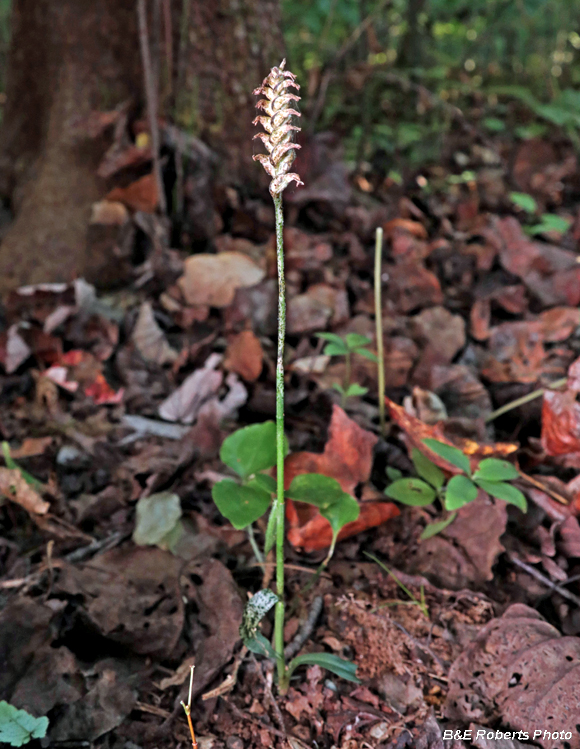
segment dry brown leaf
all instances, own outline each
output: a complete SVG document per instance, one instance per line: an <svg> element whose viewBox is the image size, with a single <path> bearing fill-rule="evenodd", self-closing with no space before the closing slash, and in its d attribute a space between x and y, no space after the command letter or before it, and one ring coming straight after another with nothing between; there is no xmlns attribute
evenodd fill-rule
<svg viewBox="0 0 580 749"><path fill-rule="evenodd" d="M184 273L177 282L186 300L189 305L208 305L214 307L226 307L233 302L236 289L243 287L253 286L258 283L264 278L265 272L245 254L238 252L223 252L216 255L208 254L198 254L190 256L185 262Z"/></svg>
<svg viewBox="0 0 580 749"><path fill-rule="evenodd" d="M263 351L259 338L250 330L245 330L238 334L232 336L229 340L225 356L224 365L225 368L238 374L245 380L249 382L255 381L259 376L262 370L263 362Z"/></svg>
<svg viewBox="0 0 580 749"><path fill-rule="evenodd" d="M176 361L178 354L169 344L163 332L155 319L152 307L149 302L145 302L141 305L135 326L132 333L132 340L138 350L146 361L154 362L160 365L169 364Z"/></svg>
<svg viewBox="0 0 580 749"><path fill-rule="evenodd" d="M50 506L48 502L42 500L38 492L27 483L22 474L18 469L9 469L4 467L0 467L0 494L10 500L20 505L28 512L32 514L46 514Z"/></svg>
<svg viewBox="0 0 580 749"><path fill-rule="evenodd" d="M153 174L148 174L125 187L117 187L112 190L105 196L105 200L115 202L121 202L128 208L135 211L141 211L147 213L152 213L156 210L159 200L157 185L155 178Z"/></svg>

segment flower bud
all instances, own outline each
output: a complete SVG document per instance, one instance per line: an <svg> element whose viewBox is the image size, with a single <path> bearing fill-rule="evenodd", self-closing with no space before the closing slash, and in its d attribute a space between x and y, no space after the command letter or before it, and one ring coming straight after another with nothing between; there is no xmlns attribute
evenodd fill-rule
<svg viewBox="0 0 580 749"><path fill-rule="evenodd" d="M269 154L254 155L253 159L260 162L269 176L271 176L270 191L273 197L280 196L285 188L294 180L299 186L303 184L298 174L288 172L295 158L295 151L301 147L293 141L294 132L299 132L300 128L291 124L292 116L300 117L300 113L291 107L291 102L301 100L298 95L287 90L291 87L299 90L299 85L295 83L295 75L285 69L285 59L278 67L273 67L259 88L254 90L254 95L262 95L267 98L258 101L256 107L266 113L257 117L253 124L261 124L265 131L254 136L263 142Z"/></svg>

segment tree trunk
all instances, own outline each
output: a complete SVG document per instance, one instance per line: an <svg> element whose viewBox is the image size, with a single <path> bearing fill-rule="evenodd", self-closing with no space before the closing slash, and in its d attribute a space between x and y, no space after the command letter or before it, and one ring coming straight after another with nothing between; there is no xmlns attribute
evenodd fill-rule
<svg viewBox="0 0 580 749"><path fill-rule="evenodd" d="M7 99L0 141L0 193L9 199L16 216L0 246L0 292L23 283L72 279L87 268L87 229L93 203L104 196L111 185L96 176L97 166L108 145L102 137L94 141L79 139L74 126L78 119L93 110L109 111L129 98L143 114L145 100L135 0L14 0L11 43L8 65ZM222 157L221 172L230 182L258 182L260 173L251 160L254 108L253 88L259 85L271 65L281 62L282 49L278 0L169 0L170 33L150 33L176 53L166 65L166 49L161 50L161 69L174 71L170 87L165 78L165 90L175 90L175 107L163 113L203 139ZM152 10L149 21L154 20L161 15Z"/></svg>

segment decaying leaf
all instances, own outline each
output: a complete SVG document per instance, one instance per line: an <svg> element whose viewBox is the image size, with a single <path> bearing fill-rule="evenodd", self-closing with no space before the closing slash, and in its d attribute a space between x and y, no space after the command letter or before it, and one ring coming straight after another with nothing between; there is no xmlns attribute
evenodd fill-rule
<svg viewBox="0 0 580 749"><path fill-rule="evenodd" d="M534 731L541 731L533 739L545 749L578 749L580 742L579 720L580 712L580 638L563 636L534 610L522 604L511 605L501 618L494 619L486 625L453 665L449 675L449 689L445 709L447 717L466 725L472 721L488 726L501 723L509 728L528 732L531 738ZM566 740L560 738L560 732L569 733Z"/></svg>
<svg viewBox="0 0 580 749"><path fill-rule="evenodd" d="M151 361L161 365L173 363L177 358L178 354L169 344L163 332L155 319L152 306L149 302L144 302L140 308L138 317L132 335L132 339L136 347L146 361Z"/></svg>
<svg viewBox="0 0 580 749"><path fill-rule="evenodd" d="M29 513L43 515L47 513L50 507L49 503L43 500L36 490L27 483L21 472L17 469L9 469L4 467L0 467L0 494L10 500L21 506Z"/></svg>
<svg viewBox="0 0 580 749"><path fill-rule="evenodd" d="M168 421L179 421L183 423L190 424L195 421L203 404L216 394L223 380L223 373L215 369L223 358L218 354L211 354L202 368L198 369L185 379L179 388L166 399L159 407L159 416Z"/></svg>
<svg viewBox="0 0 580 749"><path fill-rule="evenodd" d="M255 381L259 376L262 370L263 362L263 351L259 338L250 330L245 330L231 337L228 343L224 363L224 367L229 370L235 372L248 382Z"/></svg>
<svg viewBox="0 0 580 749"><path fill-rule="evenodd" d="M357 485L368 480L372 466L373 449L378 439L375 435L363 429L350 419L339 406L334 405L329 431L329 438L323 453L300 452L287 457L285 465L285 484L287 489L296 475L307 473L318 473L337 479L345 493L353 495ZM328 520L322 517L316 507L288 499L286 503L286 514L289 524L288 539L294 545L308 552L329 547L332 539L332 531ZM339 539L348 537L368 528L374 527L399 514L398 508L391 502L363 502L360 506L360 514L358 520L345 526L338 535Z"/></svg>
<svg viewBox="0 0 580 749"><path fill-rule="evenodd" d="M580 452L580 404L576 402L576 391L568 390L564 392L546 391L543 396L542 419L542 446L548 455L555 456Z"/></svg>
<svg viewBox="0 0 580 749"><path fill-rule="evenodd" d="M208 305L214 307L226 307L233 302L236 289L244 287L254 286L264 278L265 272L256 263L243 253L233 251L220 253L216 255L206 254L195 254L185 260L184 273L177 282L186 300L189 305Z"/></svg>

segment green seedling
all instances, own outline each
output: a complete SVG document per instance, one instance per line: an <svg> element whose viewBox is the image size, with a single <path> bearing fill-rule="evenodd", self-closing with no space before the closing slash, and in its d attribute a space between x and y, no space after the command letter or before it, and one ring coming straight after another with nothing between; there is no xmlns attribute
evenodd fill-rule
<svg viewBox="0 0 580 749"><path fill-rule="evenodd" d="M494 458L485 458L480 461L476 470L472 473L470 459L460 449L434 439L426 439L422 442L428 449L461 471L447 481L444 472L415 447L412 451L411 456L418 477L402 478L400 473L387 468L387 473L392 482L384 491L387 496L403 504L414 506L428 506L438 499L450 515L443 520L427 526L421 535L421 539L430 538L443 530L455 519L456 511L476 498L479 488L492 496L508 503L513 504L523 512L527 512L527 503L524 494L509 482L520 477L518 469L507 461Z"/></svg>
<svg viewBox="0 0 580 749"><path fill-rule="evenodd" d="M417 599L414 595L394 573L382 562L376 557L368 552L364 552L365 556L366 556L375 562L392 578L405 594L409 597L410 601L389 601L381 604L378 608L388 607L398 605L414 605L419 608L426 618L429 618L429 613L425 597L424 586L420 585L420 599Z"/></svg>
<svg viewBox="0 0 580 749"><path fill-rule="evenodd" d="M344 409L347 398L355 396L361 396L367 393L368 389L355 382L351 384L351 370L352 356L356 354L377 363L377 356L367 348L371 344L371 340L365 336L354 333L349 333L343 338L335 333L318 333L317 338L328 341L322 353L329 356L345 356L345 376L342 384L334 383L333 388L341 394L341 404Z"/></svg>
<svg viewBox="0 0 580 749"><path fill-rule="evenodd" d="M8 744L14 747L20 747L34 739L45 738L49 722L48 717L43 717L37 718L25 711L17 708L5 701L0 701L0 743Z"/></svg>
<svg viewBox="0 0 580 749"><path fill-rule="evenodd" d="M556 232L560 234L566 233L570 227L571 221L568 219L552 213L545 213L541 215L539 222L531 226L525 227L525 232L529 235L533 236ZM512 192L510 198L514 204L530 216L536 216L538 212L538 206L536 200L530 195L524 193Z"/></svg>
<svg viewBox="0 0 580 749"><path fill-rule="evenodd" d="M268 153L254 156L272 179L270 185L275 211L278 282L278 337L276 379L276 421L253 425L236 431L223 442L220 458L236 475L236 480L226 479L215 484L211 493L220 512L238 529L247 528L256 555L260 558L251 525L269 511L264 546L265 553L276 547L276 593L266 589L253 596L245 608L240 635L247 648L276 661L279 691L283 694L287 691L292 674L299 665L317 664L348 680L357 682L355 665L331 654L318 653L299 656L286 663L284 656L284 528L285 512L284 463L288 448L284 432L284 355L286 320L282 194L291 181L302 184L298 174L289 172L298 145L293 142L293 134L301 128L291 124L292 118L301 115L291 106L300 98L292 89L298 89L294 75L285 69L284 60L279 67L273 67L261 86L253 92L264 97L256 106L265 113L255 118L266 130L256 136L264 142ZM310 474L295 478L287 492L287 496L316 505L332 525L333 539L327 560L332 554L338 533L345 523L358 517L358 502L343 492L336 481L327 477ZM269 643L259 630L261 619L275 607L273 644ZM268 474L276 465L276 480Z"/></svg>

